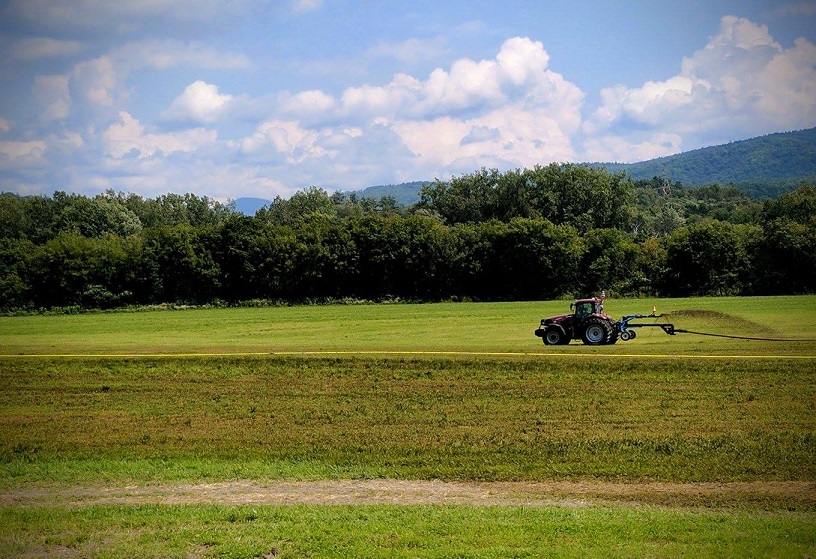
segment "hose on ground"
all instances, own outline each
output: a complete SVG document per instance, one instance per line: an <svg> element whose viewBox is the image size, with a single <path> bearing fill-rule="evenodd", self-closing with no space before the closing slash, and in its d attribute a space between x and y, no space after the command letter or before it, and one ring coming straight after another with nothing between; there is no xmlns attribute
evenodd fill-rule
<svg viewBox="0 0 816 559"><path fill-rule="evenodd" d="M805 339L775 338L755 337L720 334L702 332L675 328L674 333L686 333L704 336L717 337L735 339L760 341L781 342L816 342L816 339Z"/></svg>

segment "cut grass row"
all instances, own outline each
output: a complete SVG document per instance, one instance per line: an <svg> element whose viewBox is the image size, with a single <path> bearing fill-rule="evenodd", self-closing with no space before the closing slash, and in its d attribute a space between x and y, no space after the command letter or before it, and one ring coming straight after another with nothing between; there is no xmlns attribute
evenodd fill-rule
<svg viewBox="0 0 816 559"><path fill-rule="evenodd" d="M694 481L816 480L816 381L810 360L727 360L565 360L560 358L472 359L415 358L411 359L269 357L227 358L48 359L39 358L3 360L0 370L0 484L60 480L65 483L133 477L138 481L255 478L338 477L468 480L533 480L574 479ZM134 463L167 465L127 472Z"/></svg>

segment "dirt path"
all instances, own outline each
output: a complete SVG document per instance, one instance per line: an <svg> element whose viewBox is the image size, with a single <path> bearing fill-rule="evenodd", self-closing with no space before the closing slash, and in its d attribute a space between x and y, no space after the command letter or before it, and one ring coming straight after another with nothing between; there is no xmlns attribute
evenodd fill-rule
<svg viewBox="0 0 816 559"><path fill-rule="evenodd" d="M323 481L235 481L205 484L182 483L139 486L84 486L26 487L0 492L0 506L67 506L155 504L176 505L196 504L251 505L364 505L375 504L408 505L425 504L545 506L577 507L606 502L620 502L678 506L737 506L752 505L791 508L798 510L816 510L816 482L769 482L672 484L668 483L544 482L459 482L387 480L329 480Z"/></svg>

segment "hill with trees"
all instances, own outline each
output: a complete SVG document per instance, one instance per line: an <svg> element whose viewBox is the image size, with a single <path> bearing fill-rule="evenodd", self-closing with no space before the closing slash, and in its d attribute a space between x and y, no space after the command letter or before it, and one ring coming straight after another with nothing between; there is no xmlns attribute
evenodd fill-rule
<svg viewBox="0 0 816 559"><path fill-rule="evenodd" d="M734 186L750 197L761 200L775 197L803 186L816 184L816 128L791 132L778 133L717 146L713 146L637 163L589 163L589 166L605 168L612 173L625 172L635 181L647 181L657 176L685 187L696 187L714 184ZM433 181L420 181L386 186L373 186L358 192L359 196L376 198L385 195L393 197L406 206L419 202L421 186Z"/></svg>
<svg viewBox="0 0 816 559"><path fill-rule="evenodd" d="M385 197L391 197L399 203L405 206L410 206L419 202L419 193L422 187L431 181L414 181L410 182L397 184L372 186L356 192L359 197L378 199Z"/></svg>
<svg viewBox="0 0 816 559"><path fill-rule="evenodd" d="M736 142L694 150L674 155L631 164L597 163L592 166L602 166L611 172L624 171L635 180L648 180L655 176L663 177L688 187L701 186L712 184L733 185L755 198L769 198L794 189L805 184L814 184L816 177L816 128L792 132L778 133Z"/></svg>

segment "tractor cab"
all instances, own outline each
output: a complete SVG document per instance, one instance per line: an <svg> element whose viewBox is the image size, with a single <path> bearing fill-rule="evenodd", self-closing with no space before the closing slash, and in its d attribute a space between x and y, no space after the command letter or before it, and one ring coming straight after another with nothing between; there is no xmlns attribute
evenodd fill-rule
<svg viewBox="0 0 816 559"><path fill-rule="evenodd" d="M603 304L601 299L591 298L593 299L584 299L576 301L569 306L574 310L575 317L579 320L582 320L591 314L599 314L603 313Z"/></svg>

